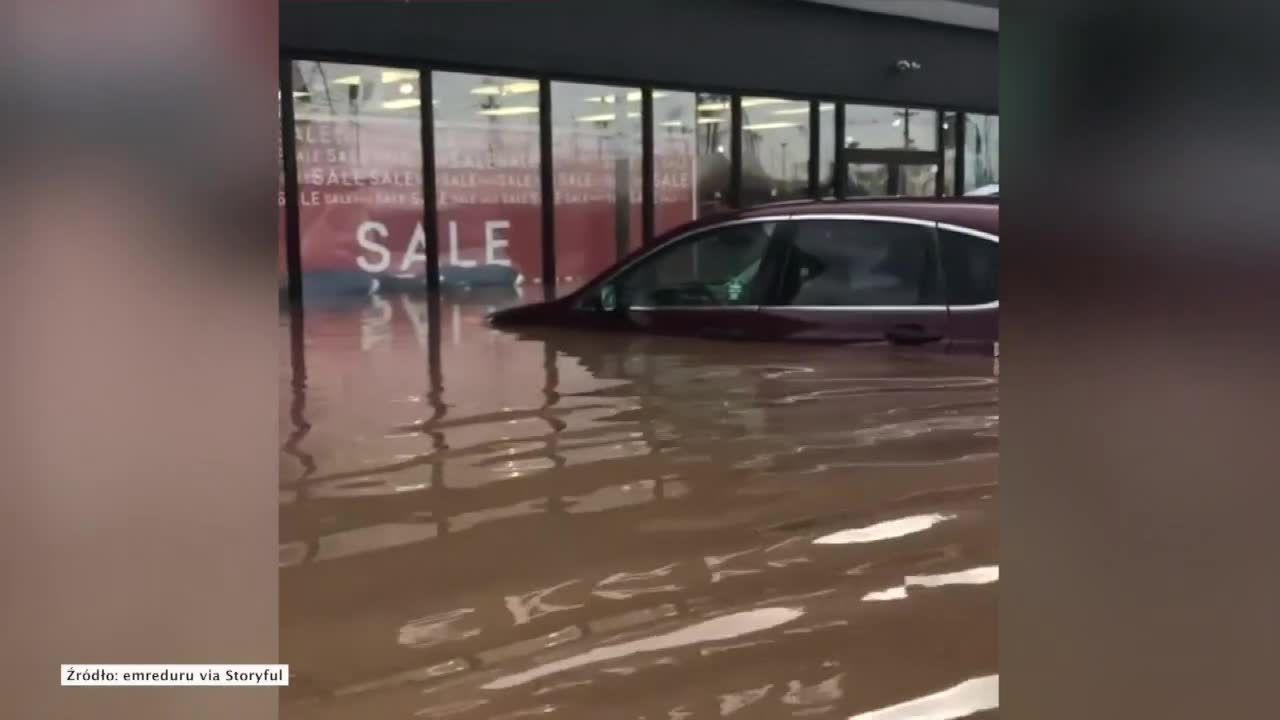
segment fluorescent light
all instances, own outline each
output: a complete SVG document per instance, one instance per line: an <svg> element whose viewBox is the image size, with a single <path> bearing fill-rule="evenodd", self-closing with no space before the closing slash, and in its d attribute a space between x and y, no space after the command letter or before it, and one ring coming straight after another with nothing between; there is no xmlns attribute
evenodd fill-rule
<svg viewBox="0 0 1280 720"><path fill-rule="evenodd" d="M347 85L356 86L360 85L362 81L360 75L348 75L342 77L336 78L333 82L338 85Z"/></svg>
<svg viewBox="0 0 1280 720"><path fill-rule="evenodd" d="M718 117L701 117L697 119L697 124L714 124L723 122L723 119Z"/></svg>
<svg viewBox="0 0 1280 720"><path fill-rule="evenodd" d="M510 107L486 109L478 110L477 114L489 116L505 116L537 113L539 110L537 106L510 106Z"/></svg>
<svg viewBox="0 0 1280 720"><path fill-rule="evenodd" d="M660 123L663 127L683 127L683 122L680 120L671 120Z"/></svg>
<svg viewBox="0 0 1280 720"><path fill-rule="evenodd" d="M381 77L383 83L392 83L404 81L415 81L419 78L417 71L409 70L383 70Z"/></svg>
<svg viewBox="0 0 1280 720"><path fill-rule="evenodd" d="M629 112L625 115L629 118L639 118L641 114L642 113L636 112Z"/></svg>
<svg viewBox="0 0 1280 720"><path fill-rule="evenodd" d="M292 96L295 98L307 97L310 94L308 92L300 91L293 91Z"/></svg>
<svg viewBox="0 0 1280 720"><path fill-rule="evenodd" d="M500 95L521 94L538 91L540 84L536 81L517 81L500 86L494 85L486 85L473 88L469 93L480 95Z"/></svg>
<svg viewBox="0 0 1280 720"><path fill-rule="evenodd" d="M796 101L778 98L748 98L742 100L741 105L743 107L752 107L773 104L781 104L790 103Z"/></svg>
<svg viewBox="0 0 1280 720"><path fill-rule="evenodd" d="M800 123L786 122L773 122L771 123L763 123L744 125L743 130L762 130L799 127Z"/></svg>
<svg viewBox="0 0 1280 720"><path fill-rule="evenodd" d="M612 104L617 101L617 96L612 94L607 95L590 97L585 99L586 102L597 102L601 103ZM631 102L640 102L642 99L642 91L629 91L625 97L626 101ZM652 92L651 97L654 99L665 97L670 93L660 92Z"/></svg>
<svg viewBox="0 0 1280 720"><path fill-rule="evenodd" d="M581 116L575 119L579 122L606 122L616 120L616 115L612 113L606 113L597 115Z"/></svg>
<svg viewBox="0 0 1280 720"><path fill-rule="evenodd" d="M400 93L406 95L412 94L414 91L414 84L407 82L402 84L399 88Z"/></svg>
<svg viewBox="0 0 1280 720"><path fill-rule="evenodd" d="M417 98L399 98L383 102L382 107L390 110L405 109L420 106L421 100Z"/></svg>
<svg viewBox="0 0 1280 720"><path fill-rule="evenodd" d="M781 109L773 111L773 114L778 115L791 115L806 114L810 111L808 107L801 108L793 108Z"/></svg>
<svg viewBox="0 0 1280 720"><path fill-rule="evenodd" d="M897 127L901 126L902 122L901 118L895 118L892 122L892 127Z"/></svg>
<svg viewBox="0 0 1280 720"><path fill-rule="evenodd" d="M729 103L723 102L705 102L697 105L697 109L700 111L725 110L729 109Z"/></svg>

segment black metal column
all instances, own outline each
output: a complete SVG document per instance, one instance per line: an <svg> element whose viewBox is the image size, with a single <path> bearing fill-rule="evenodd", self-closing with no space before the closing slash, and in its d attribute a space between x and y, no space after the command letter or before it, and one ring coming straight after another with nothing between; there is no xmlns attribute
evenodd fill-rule
<svg viewBox="0 0 1280 720"><path fill-rule="evenodd" d="M834 130L835 150L835 166L833 170L834 196L842 199L846 197L848 172L846 155L845 128L846 116L844 103L838 101L835 106Z"/></svg>
<svg viewBox="0 0 1280 720"><path fill-rule="evenodd" d="M945 193L946 166L945 145L945 133L943 126L946 122L946 112L938 110L936 116L936 148L937 156L935 180L935 197L942 197Z"/></svg>
<svg viewBox="0 0 1280 720"><path fill-rule="evenodd" d="M300 247L299 192L295 129L295 117L293 97L293 66L290 60L282 58L279 65L279 79L282 156L284 178L287 285L287 293L292 322L297 332L301 332L303 296L302 279L302 264Z"/></svg>
<svg viewBox="0 0 1280 720"><path fill-rule="evenodd" d="M736 208L742 206L742 172L743 168L742 147L742 124L741 94L732 94L730 109L731 120L730 157L730 177L728 199L730 206Z"/></svg>
<svg viewBox="0 0 1280 720"><path fill-rule="evenodd" d="M553 158L551 83L549 79L541 78L539 89L540 185L541 189L542 249L542 277L545 297L549 299L554 298L557 279L555 243L555 196Z"/></svg>
<svg viewBox="0 0 1280 720"><path fill-rule="evenodd" d="M422 170L423 222L426 250L426 290L429 295L437 294L440 289L439 231L434 138L433 86L431 71L425 67L418 67L419 81ZM438 328L431 328L432 333L438 332Z"/></svg>
<svg viewBox="0 0 1280 720"><path fill-rule="evenodd" d="M955 116L956 127L955 132L955 145L956 149L954 190L957 197L966 194L963 186L965 174L965 141L967 118L965 113L957 112Z"/></svg>
<svg viewBox="0 0 1280 720"><path fill-rule="evenodd" d="M647 245L654 239L655 233L656 196L655 178L654 133L652 88L645 86L641 91L642 157L642 243Z"/></svg>
<svg viewBox="0 0 1280 720"><path fill-rule="evenodd" d="M818 199L821 195L820 181L821 167L820 159L821 131L820 102L814 99L810 102L809 121L809 133L808 194L811 198Z"/></svg>

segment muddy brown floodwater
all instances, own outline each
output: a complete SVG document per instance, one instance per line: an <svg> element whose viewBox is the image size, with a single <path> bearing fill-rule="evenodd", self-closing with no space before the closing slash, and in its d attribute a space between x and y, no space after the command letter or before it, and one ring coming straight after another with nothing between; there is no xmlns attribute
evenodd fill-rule
<svg viewBox="0 0 1280 720"><path fill-rule="evenodd" d="M281 691L281 718L629 718L668 719L821 717L873 720L993 718L997 712L998 405L992 358L898 349L766 345L622 335L546 334L516 337L484 326L485 303L428 305L424 299L389 297L308 309L302 351L285 353L282 365L280 507L280 661L291 665L291 685Z"/></svg>

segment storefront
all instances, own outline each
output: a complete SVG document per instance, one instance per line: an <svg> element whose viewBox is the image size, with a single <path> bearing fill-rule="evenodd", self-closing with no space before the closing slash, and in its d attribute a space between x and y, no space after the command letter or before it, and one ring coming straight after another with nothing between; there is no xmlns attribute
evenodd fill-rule
<svg viewBox="0 0 1280 720"><path fill-rule="evenodd" d="M998 118L995 113L996 35L992 32L867 13L794 0L609 3L566 1L476 2L287 2L282 5L280 236L281 283L293 298L485 286L518 287L517 302L571 289L666 230L718 209L791 199L877 195L951 196L998 182Z"/></svg>

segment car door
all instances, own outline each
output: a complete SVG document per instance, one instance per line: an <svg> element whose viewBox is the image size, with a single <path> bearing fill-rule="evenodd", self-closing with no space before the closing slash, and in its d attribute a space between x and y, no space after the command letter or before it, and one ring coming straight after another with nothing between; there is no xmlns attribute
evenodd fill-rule
<svg viewBox="0 0 1280 720"><path fill-rule="evenodd" d="M947 308L942 298L933 223L914 219L855 215L794 216L789 233L780 241L784 248L774 286L760 309L761 317L781 336L789 339L856 343L877 342L940 346L947 333Z"/></svg>
<svg viewBox="0 0 1280 720"><path fill-rule="evenodd" d="M761 337L756 320L760 302L771 286L770 263L772 239L785 220L784 216L727 222L675 240L638 260L594 291L594 300L604 312L620 318L632 329L659 334L751 339Z"/></svg>
<svg viewBox="0 0 1280 720"><path fill-rule="evenodd" d="M962 348L971 347L982 350L989 349L998 338L998 278L999 252L998 237L993 234L959 226L940 224L938 228L938 241L947 303L949 308L949 332L951 345Z"/></svg>

